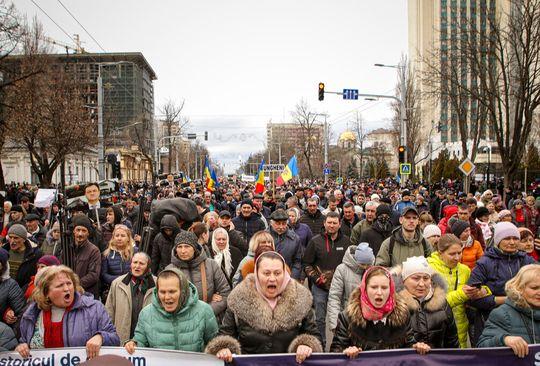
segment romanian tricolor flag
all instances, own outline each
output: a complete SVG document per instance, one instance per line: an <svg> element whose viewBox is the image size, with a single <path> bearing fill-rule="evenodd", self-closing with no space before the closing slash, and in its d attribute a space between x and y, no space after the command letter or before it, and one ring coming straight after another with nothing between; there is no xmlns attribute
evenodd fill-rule
<svg viewBox="0 0 540 366"><path fill-rule="evenodd" d="M285 168L281 175L277 178L276 183L278 185L282 185L291 180L294 176L298 176L298 173L297 160L296 156L293 156L288 163Z"/></svg>
<svg viewBox="0 0 540 366"><path fill-rule="evenodd" d="M264 159L263 159L259 166L257 174L255 181L255 193L258 194L263 194L265 188L265 184L264 177L265 179L263 167L264 165Z"/></svg>
<svg viewBox="0 0 540 366"><path fill-rule="evenodd" d="M211 169L208 158L207 156L205 159L204 173L205 179L205 186L207 191L213 192L218 185L219 187L219 185L215 171Z"/></svg>

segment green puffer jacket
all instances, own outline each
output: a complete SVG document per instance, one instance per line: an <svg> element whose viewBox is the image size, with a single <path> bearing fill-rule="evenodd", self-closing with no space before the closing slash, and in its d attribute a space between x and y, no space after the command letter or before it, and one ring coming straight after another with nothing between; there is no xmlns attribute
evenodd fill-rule
<svg viewBox="0 0 540 366"><path fill-rule="evenodd" d="M448 286L446 298L448 303L452 309L457 327L460 346L460 348L466 348L467 346L469 321L468 321L465 308L465 304L468 299L462 288L467 282L470 276L471 272L470 268L463 264L458 263L457 267L452 269L448 267L440 257L439 252L433 252L427 260L431 267L437 271L446 281Z"/></svg>
<svg viewBox="0 0 540 366"><path fill-rule="evenodd" d="M154 289L153 299L151 304L141 310L133 339L139 347L167 349L196 352L202 352L206 344L218 334L218 326L212 308L207 304L199 300L196 287L187 281L186 277L177 269L167 269L163 271L171 271L179 276L182 289L187 289L181 293L179 309L173 313L166 312L159 301L157 288Z"/></svg>
<svg viewBox="0 0 540 366"><path fill-rule="evenodd" d="M520 336L529 344L536 344L540 342L540 310L532 309L527 305L523 304L518 305L512 300L507 298L504 304L493 310L490 314L477 345L479 347L505 347L504 340L505 336Z"/></svg>

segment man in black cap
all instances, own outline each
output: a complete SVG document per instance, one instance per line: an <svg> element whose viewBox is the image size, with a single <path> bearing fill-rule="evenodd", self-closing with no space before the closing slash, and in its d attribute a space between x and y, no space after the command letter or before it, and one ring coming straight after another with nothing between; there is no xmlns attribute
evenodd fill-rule
<svg viewBox="0 0 540 366"><path fill-rule="evenodd" d="M406 189L402 191L401 196L401 200L397 202L394 206L394 211L397 211L401 216L401 214L406 207L415 207L415 203L410 200L411 192Z"/></svg>
<svg viewBox="0 0 540 366"><path fill-rule="evenodd" d="M43 227L40 223L38 215L32 213L26 216L26 227L30 235L29 240L35 243L40 248L46 238L47 231Z"/></svg>
<svg viewBox="0 0 540 366"><path fill-rule="evenodd" d="M431 246L427 244L419 227L419 214L415 207L406 207L401 214L400 221L401 226L395 229L390 237L383 242L377 255L375 264L380 266L391 267L402 264L407 258L415 256L421 256L428 257L431 253Z"/></svg>
<svg viewBox="0 0 540 366"><path fill-rule="evenodd" d="M235 217L232 221L235 227L235 229L241 232L248 243L255 232L265 230L266 227L259 214L254 211L253 203L250 199L246 199L241 202L241 211L239 216Z"/></svg>
<svg viewBox="0 0 540 366"><path fill-rule="evenodd" d="M227 210L222 210L219 214L218 224L220 228L224 228L228 232L229 238L229 244L239 249L243 256L246 256L248 251L248 245L241 232L235 229L231 221L231 213Z"/></svg>
<svg viewBox="0 0 540 366"><path fill-rule="evenodd" d="M73 271L79 276L81 285L85 291L91 293L97 299L99 292L99 281L101 269L101 254L97 246L91 243L88 239L91 234L94 230L93 226L89 218L83 215L79 215L73 218L73 232L74 238L73 259Z"/></svg>
<svg viewBox="0 0 540 366"><path fill-rule="evenodd" d="M255 194L253 198L253 201L254 207L257 213L261 214L262 218L264 218L266 222L270 219L271 211L268 207L263 206L264 199L263 195L259 194Z"/></svg>
<svg viewBox="0 0 540 366"><path fill-rule="evenodd" d="M292 272L291 277L298 280L301 278L302 250L303 248L296 233L288 227L288 214L282 209L278 209L270 215L270 224L269 233L273 236L276 252L282 255Z"/></svg>

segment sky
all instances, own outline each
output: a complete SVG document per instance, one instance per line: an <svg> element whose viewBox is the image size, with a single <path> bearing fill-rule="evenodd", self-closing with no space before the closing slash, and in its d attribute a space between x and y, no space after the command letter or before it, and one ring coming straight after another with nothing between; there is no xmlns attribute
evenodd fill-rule
<svg viewBox="0 0 540 366"><path fill-rule="evenodd" d="M38 17L48 37L73 45L72 34L79 34L85 49L90 52L103 51L61 5L66 7L106 52L142 52L159 78L154 83L156 115L160 115L160 108L168 99L180 103L185 99L184 116L191 120L189 132L200 133L209 131L209 139L206 143L214 162L223 165L226 172L233 172L241 160L265 148L267 122L289 122L296 104L303 98L315 113L327 113L332 135L336 138L360 112L367 130L388 126L392 114L389 101L343 100L340 95L326 94L324 102L317 101L318 82L325 82L326 90L340 92L345 88L356 89L365 94L394 94L397 77L395 69L374 67L374 63L397 64L407 49L407 1L403 0L189 0L92 0L15 0L19 12L29 18ZM39 5L48 15L44 14L35 4Z"/></svg>

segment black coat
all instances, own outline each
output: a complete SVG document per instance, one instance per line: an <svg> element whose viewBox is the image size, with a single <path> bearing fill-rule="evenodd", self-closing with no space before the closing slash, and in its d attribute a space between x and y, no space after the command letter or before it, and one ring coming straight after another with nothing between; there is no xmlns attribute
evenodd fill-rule
<svg viewBox="0 0 540 366"><path fill-rule="evenodd" d="M359 243L363 242L367 242L372 249L375 254L379 252L382 242L386 239L392 234L392 230L388 231L383 231L376 220L371 227L366 230L362 231L361 235L359 239Z"/></svg>
<svg viewBox="0 0 540 366"><path fill-rule="evenodd" d="M174 244L174 240L176 236L180 231L180 228L174 215L167 214L161 219L160 228L160 233L156 235L153 241L151 254L152 264L151 268L153 273L157 275L160 272L171 263L171 254ZM164 233L164 229L172 229L173 231L172 235L168 236Z"/></svg>
<svg viewBox="0 0 540 366"><path fill-rule="evenodd" d="M24 244L26 248L24 253L23 260L16 274L15 279L19 286L22 288L30 282L30 278L36 274L37 270L37 261L41 258L42 254L41 250L37 247L33 247L27 239ZM9 242L4 245L4 249L9 252L10 248Z"/></svg>
<svg viewBox="0 0 540 366"><path fill-rule="evenodd" d="M232 221L234 225L236 230L240 231L248 244L253 234L259 231L265 230L266 227L260 215L256 213L252 213L248 218L245 217L241 214L233 219Z"/></svg>
<svg viewBox="0 0 540 366"><path fill-rule="evenodd" d="M23 292L20 287L14 279L9 278L8 274L4 273L4 274L0 280L0 314L2 317L9 306L12 309L17 317L20 317L23 313L26 303Z"/></svg>
<svg viewBox="0 0 540 366"><path fill-rule="evenodd" d="M375 323L371 321L367 320L363 317L360 302L360 289L358 288L352 292L346 309L339 314L337 328L329 351L340 353L348 347L355 346L360 348L365 351L370 350L379 350L405 348L411 347L415 342L410 322L410 315L406 304L403 298L397 294L395 296L395 306L393 311L387 317L386 323L380 322Z"/></svg>
<svg viewBox="0 0 540 366"><path fill-rule="evenodd" d="M401 272L401 265L391 270L395 278L396 291L400 294L407 304L411 318L411 326L413 330L414 337L417 342L422 342L427 344L433 348L459 348L459 343L457 329L452 310L446 300L446 292L447 285L445 280L440 274L435 273L432 277L433 294L429 298L421 302L412 296L404 287Z"/></svg>
<svg viewBox="0 0 540 366"><path fill-rule="evenodd" d="M256 290L254 274L250 274L237 286L233 289L227 301L228 306L218 336L209 343L206 349L207 353L216 354L220 349L229 348L234 354L255 354L294 353L299 345L305 345L311 347L314 353L323 351L321 345L312 307L312 296L308 289L292 279L279 299L274 311Z"/></svg>
<svg viewBox="0 0 540 366"><path fill-rule="evenodd" d="M313 235L317 235L321 233L322 232L325 218L321 211L317 210L315 214L313 215L306 211L304 213L300 218L298 222L303 223L309 226L311 230Z"/></svg>

